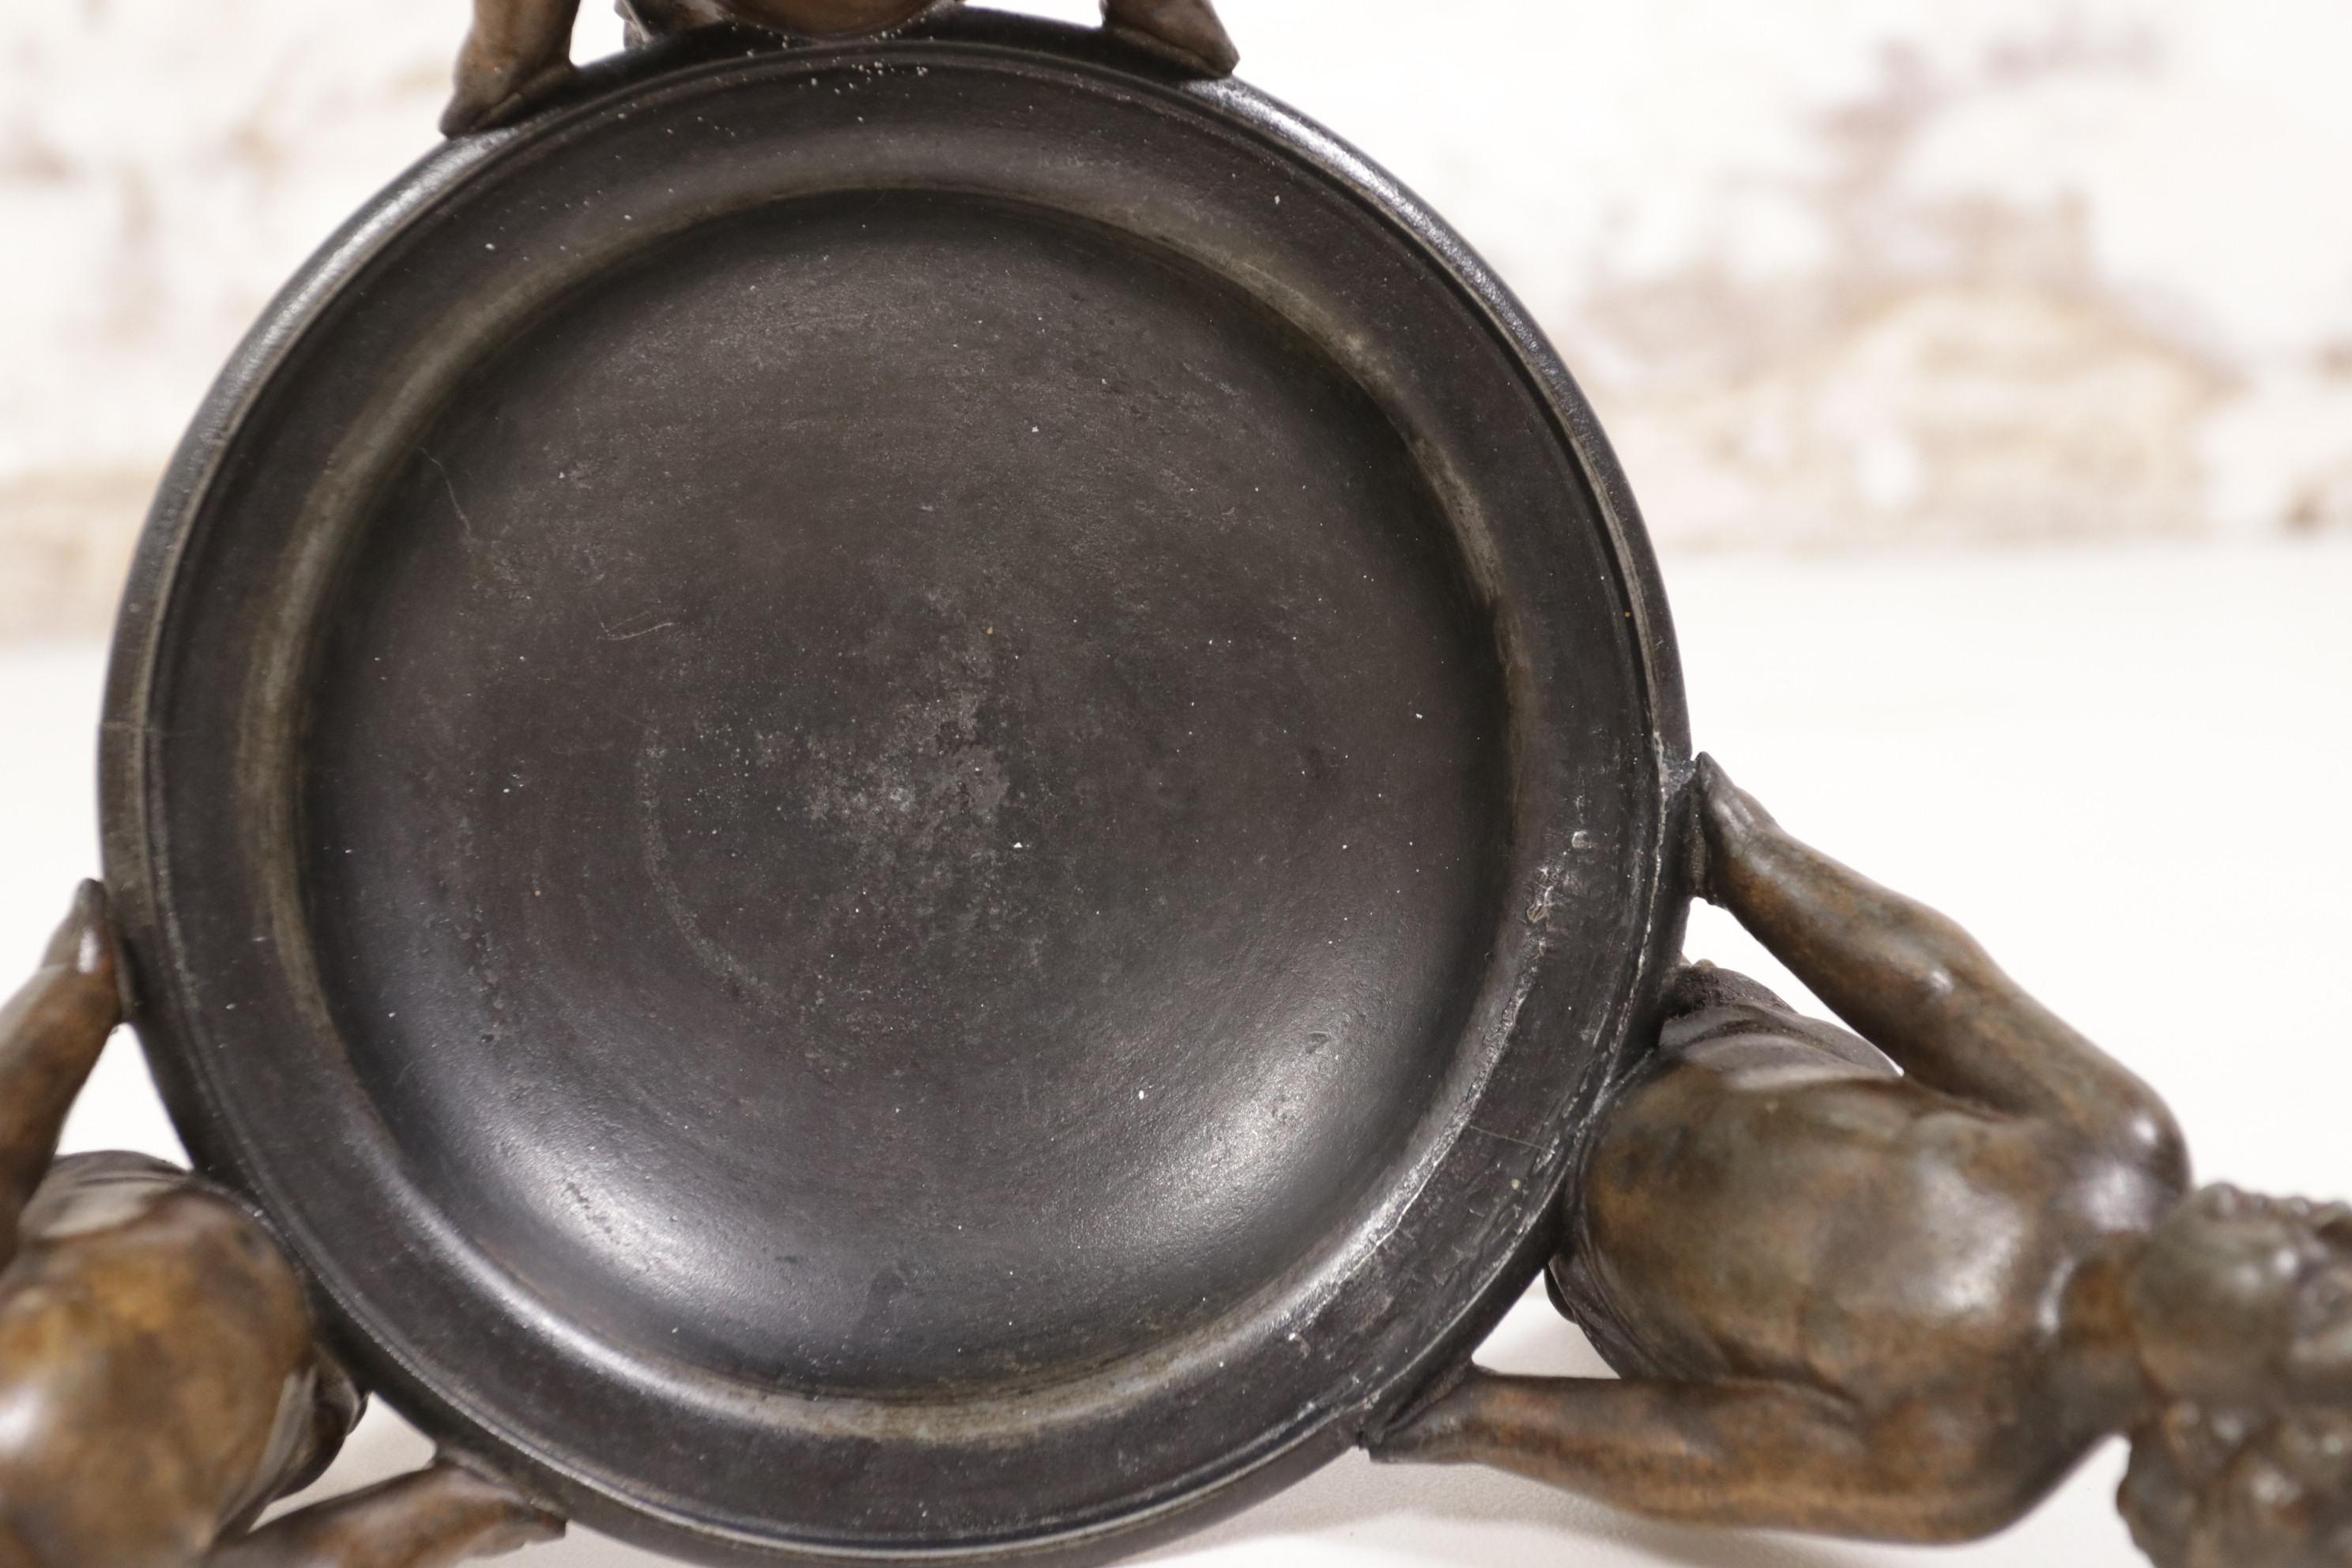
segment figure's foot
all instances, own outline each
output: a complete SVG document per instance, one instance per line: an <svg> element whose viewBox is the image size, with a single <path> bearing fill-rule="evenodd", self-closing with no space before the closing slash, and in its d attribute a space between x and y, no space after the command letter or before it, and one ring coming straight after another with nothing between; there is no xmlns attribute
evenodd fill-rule
<svg viewBox="0 0 2352 1568"><path fill-rule="evenodd" d="M1774 818L1759 802L1738 786L1710 755L1702 754L1697 760L1692 785L1694 833L1691 847L1693 885L1698 895L1719 905L1725 902L1726 879L1746 862L1759 841L1778 828Z"/></svg>
<svg viewBox="0 0 2352 1568"><path fill-rule="evenodd" d="M1211 0L1103 0L1106 23L1112 31L1135 36L1165 51L1171 51L1187 64L1213 77L1230 76L1239 62L1239 52L1216 14Z"/></svg>

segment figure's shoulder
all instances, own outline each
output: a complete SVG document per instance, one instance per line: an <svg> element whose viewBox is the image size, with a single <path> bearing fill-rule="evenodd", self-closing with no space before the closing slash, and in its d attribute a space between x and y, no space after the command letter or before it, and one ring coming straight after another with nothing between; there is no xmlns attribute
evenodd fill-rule
<svg viewBox="0 0 2352 1568"><path fill-rule="evenodd" d="M47 1245L132 1232L163 1223L229 1230L263 1229L252 1206L194 1173L148 1156L121 1152L73 1155L57 1161L24 1211L19 1231L26 1245Z"/></svg>
<svg viewBox="0 0 2352 1568"><path fill-rule="evenodd" d="M28 1300L83 1299L130 1322L138 1320L143 1302L159 1300L236 1299L239 1313L257 1321L299 1318L306 1312L302 1283L274 1234L251 1204L193 1173L142 1156L103 1153L59 1160L23 1213L18 1253L9 1275L15 1288L0 1304L0 1312L22 1313Z"/></svg>
<svg viewBox="0 0 2352 1568"><path fill-rule="evenodd" d="M1698 1063L1724 1072L1751 1062L1776 1065L1810 1061L1882 1078L1900 1076L1892 1061L1872 1045L1838 1025L1800 1014L1761 985L1732 972L1699 965L1684 970L1670 989L1654 1063L1661 1070L1681 1063Z"/></svg>

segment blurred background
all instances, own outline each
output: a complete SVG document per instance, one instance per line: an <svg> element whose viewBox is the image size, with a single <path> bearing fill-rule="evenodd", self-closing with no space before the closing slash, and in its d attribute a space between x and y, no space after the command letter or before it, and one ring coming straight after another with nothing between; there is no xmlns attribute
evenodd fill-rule
<svg viewBox="0 0 2352 1568"><path fill-rule="evenodd" d="M1251 81L1305 109L1388 165L1467 235L1536 311L1599 408L1645 509L1676 606L1697 736L1801 834L1965 920L2023 981L2149 1076L2183 1110L2206 1173L2286 1190L2352 1193L2340 1122L2352 1035L2321 998L2343 966L2352 842L2337 822L2352 744L2352 15L2342 0L1222 0ZM91 740L111 604L156 476L211 376L281 280L353 207L429 147L464 0L16 0L0 16L0 963L30 961L75 878L95 869ZM1162 1560L1202 1566L1532 1563L1790 1568L2137 1563L2107 1501L2122 1461L2111 1447L2029 1527L1997 1543L1941 1555L1655 1531L1507 1479L1343 1466ZM175 1147L133 1052L119 1042L69 1134L73 1146ZM1531 1303L1489 1352L1514 1368L1593 1371L1575 1336ZM329 1490L418 1461L422 1440L375 1415ZM1726 921L1701 910L1691 947L1797 989ZM583 1536L525 1562L615 1568L651 1561ZM616 47L619 27L590 0L580 56ZM1023 7L1089 21L1088 0Z"/></svg>
<svg viewBox="0 0 2352 1568"><path fill-rule="evenodd" d="M1419 189L1502 269L1554 336L1608 423L1664 545L1830 548L2274 536L2352 528L2352 10L2335 0L1651 0L1640 5L1525 0L1227 0L1250 79L1318 116ZM462 0L67 0L9 6L0 42L0 637L100 629L153 478L210 375L280 280L345 214L425 149L467 10ZM593 0L581 25L583 58L615 46L618 25ZM1052 0L1031 8L1084 20L1089 0Z"/></svg>

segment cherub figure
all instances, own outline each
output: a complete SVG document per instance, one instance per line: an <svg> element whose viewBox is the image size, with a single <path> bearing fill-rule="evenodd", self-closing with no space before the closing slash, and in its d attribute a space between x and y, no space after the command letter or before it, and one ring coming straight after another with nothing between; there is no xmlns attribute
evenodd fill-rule
<svg viewBox="0 0 2352 1568"><path fill-rule="evenodd" d="M314 1480L338 1451L362 1407L354 1385L321 1344L300 1280L261 1221L237 1199L184 1171L132 1154L54 1158L63 1121L119 1018L116 943L101 890L85 885L38 972L0 1014L0 1568L437 1568L560 1536L561 1520L454 1462L252 1527L268 1503Z"/></svg>
<svg viewBox="0 0 2352 1568"><path fill-rule="evenodd" d="M2352 1209L2190 1188L2189 1157L2171 1114L2150 1089L2022 992L1955 924L1807 847L1703 758L1696 784L1701 885L1862 1037L1799 1016L1756 984L1702 965L1682 974L1656 1055L1606 1110L1589 1151L1583 1206L1552 1276L1556 1296L1625 1381L1535 1380L1473 1372L1378 1446L1385 1458L1488 1462L1656 1519L1928 1544L1979 1539L2019 1521L2110 1433L2128 1434L2134 1452L2120 1501L2138 1545L2163 1568L2345 1568L2352 1563Z"/></svg>
<svg viewBox="0 0 2352 1568"><path fill-rule="evenodd" d="M455 71L455 93L441 121L444 133L457 135L498 123L535 101L571 76L570 41L581 0L475 0L474 22ZM733 23L803 37L824 37L886 31L959 0L618 0L633 40L665 36L719 23ZM1210 0L1102 0L1107 26L1213 76L1230 75L1239 58Z"/></svg>

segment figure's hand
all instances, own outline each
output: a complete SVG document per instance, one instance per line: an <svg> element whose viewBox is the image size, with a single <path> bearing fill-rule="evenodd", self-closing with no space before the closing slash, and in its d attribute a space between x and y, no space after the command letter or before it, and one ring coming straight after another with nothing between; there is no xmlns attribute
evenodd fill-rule
<svg viewBox="0 0 2352 1568"><path fill-rule="evenodd" d="M1372 1458L1377 1463L1456 1464L1473 1462L1479 1457L1478 1435L1483 1416L1488 1374L1474 1366L1408 1418L1366 1444Z"/></svg>
<svg viewBox="0 0 2352 1568"><path fill-rule="evenodd" d="M1137 37L1181 58L1185 62L1214 77L1230 76L1238 65L1239 52L1214 10L1212 0L1104 0L1106 25L1113 31Z"/></svg>
<svg viewBox="0 0 2352 1568"><path fill-rule="evenodd" d="M436 1466L423 1474L430 1486L436 1488L438 1505L451 1515L471 1521L467 1556L477 1559L502 1555L530 1546L553 1542L566 1534L566 1520L487 1473L471 1468L462 1458L445 1453L437 1457Z"/></svg>
<svg viewBox="0 0 2352 1568"><path fill-rule="evenodd" d="M304 1509L211 1554L202 1568L448 1568L462 1562L500 1555L562 1538L566 1526L560 1517L506 1487L446 1458L428 1469Z"/></svg>
<svg viewBox="0 0 2352 1568"><path fill-rule="evenodd" d="M86 880L79 886L67 918L54 933L44 957L44 967L101 982L110 994L118 963L118 949L104 890L98 882ZM110 994L108 1011L119 1022L119 1014L111 1007Z"/></svg>
<svg viewBox="0 0 2352 1568"><path fill-rule="evenodd" d="M95 881L83 883L71 910L48 945L39 970L0 1010L0 1263L13 1251L15 1219L49 1169L66 1116L121 1017L117 945L104 892Z"/></svg>
<svg viewBox="0 0 2352 1568"><path fill-rule="evenodd" d="M1697 759L1692 784L1691 841L1688 847L1693 889L1698 896L1719 905L1728 904L1730 881L1750 859L1758 842L1777 830L1776 819L1752 796L1738 786L1711 755L1703 754Z"/></svg>
<svg viewBox="0 0 2352 1568"><path fill-rule="evenodd" d="M456 64L453 96L443 114L440 130L452 137L496 125L571 79L570 42L579 0L476 0L474 21Z"/></svg>

